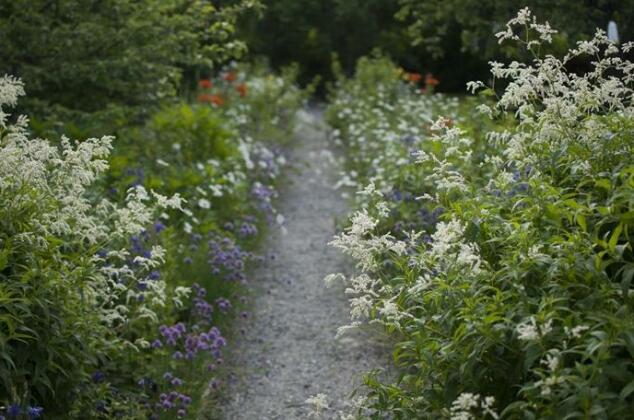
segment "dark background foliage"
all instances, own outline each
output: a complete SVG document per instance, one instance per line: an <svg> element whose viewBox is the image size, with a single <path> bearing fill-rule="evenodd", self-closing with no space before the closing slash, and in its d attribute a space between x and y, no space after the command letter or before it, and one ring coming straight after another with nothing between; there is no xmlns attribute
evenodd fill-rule
<svg viewBox="0 0 634 420"><path fill-rule="evenodd" d="M617 22L621 40L632 40L634 33L634 0L527 0L521 3L510 0L266 0L263 19L246 18L240 26L241 35L247 42L253 54L266 56L275 67L295 61L301 65L304 83L319 75L328 80L332 78L330 64L332 53L337 54L346 73L351 74L357 59L377 48L384 50L399 64L408 71L424 73L431 72L440 80L439 91L463 92L466 81L488 78L488 60L513 57L514 51L498 45L493 35L522 7L528 6L541 21L548 20L552 26L560 29L560 34L555 40L553 48L563 52L571 42L591 37L597 27L605 30L610 19Z"/></svg>

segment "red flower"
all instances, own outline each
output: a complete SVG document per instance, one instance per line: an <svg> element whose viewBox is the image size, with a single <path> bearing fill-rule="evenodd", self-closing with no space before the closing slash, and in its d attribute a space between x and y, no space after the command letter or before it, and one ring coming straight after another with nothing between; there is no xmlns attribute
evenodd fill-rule
<svg viewBox="0 0 634 420"><path fill-rule="evenodd" d="M438 85L440 83L431 73L427 73L425 76L425 85L428 86L434 87Z"/></svg>
<svg viewBox="0 0 634 420"><path fill-rule="evenodd" d="M210 102L217 106L223 106L225 102L224 98L220 95L211 95L210 100Z"/></svg>
<svg viewBox="0 0 634 420"><path fill-rule="evenodd" d="M408 80L412 83L418 83L422 78L421 74L419 73L408 73L407 76Z"/></svg>
<svg viewBox="0 0 634 420"><path fill-rule="evenodd" d="M248 91L247 85L244 83L243 83L236 86L236 91L241 95L239 96L244 97L247 95Z"/></svg>
<svg viewBox="0 0 634 420"><path fill-rule="evenodd" d="M237 74L235 72L231 71L229 72L227 72L224 76L224 80L230 83L234 82L237 78Z"/></svg>
<svg viewBox="0 0 634 420"><path fill-rule="evenodd" d="M210 80L206 79L201 79L200 81L199 79L198 86L202 89L208 89L212 88L213 84Z"/></svg>
<svg viewBox="0 0 634 420"><path fill-rule="evenodd" d="M204 93L205 94L199 94L197 97L198 102L203 103L212 103L212 95Z"/></svg>

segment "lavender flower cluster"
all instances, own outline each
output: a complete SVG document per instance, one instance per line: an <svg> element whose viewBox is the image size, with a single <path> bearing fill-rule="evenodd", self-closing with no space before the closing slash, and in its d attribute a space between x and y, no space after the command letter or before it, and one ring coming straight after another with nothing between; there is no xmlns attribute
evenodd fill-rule
<svg viewBox="0 0 634 420"><path fill-rule="evenodd" d="M16 403L12 403L4 410L0 410L0 420L17 419L21 417L22 415L26 415L29 419L34 419L41 418L44 410L42 407L36 406L22 406Z"/></svg>
<svg viewBox="0 0 634 420"><path fill-rule="evenodd" d="M208 260L212 274L220 276L225 280L230 281L236 281L245 282L246 278L245 269L247 261L254 258L253 254L244 250L231 238L227 236L223 237L216 234L212 234L212 238L208 242Z"/></svg>

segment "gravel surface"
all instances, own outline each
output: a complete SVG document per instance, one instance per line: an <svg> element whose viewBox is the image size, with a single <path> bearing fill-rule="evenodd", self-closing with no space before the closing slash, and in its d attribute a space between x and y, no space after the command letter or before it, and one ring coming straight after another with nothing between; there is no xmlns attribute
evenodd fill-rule
<svg viewBox="0 0 634 420"><path fill-rule="evenodd" d="M361 381L361 375L371 369L386 366L389 355L375 344L377 340L369 331L348 333L335 341L336 328L348 323L348 305L342 287L325 288L323 279L328 273L349 271L350 262L326 244L334 237L336 220L346 216L346 200L332 187L340 170L338 160L333 158L322 117L318 110L307 112L290 156L294 169L287 172L289 178L278 202L278 210L285 216L287 233L272 229L262 251L277 256L251 274L252 295L248 318L239 326L246 330L233 346L229 369L236 375L227 385L223 412L220 419L305 419L310 411L304 400L319 393L327 394L330 407L323 418L338 418L338 411L343 409L350 394Z"/></svg>

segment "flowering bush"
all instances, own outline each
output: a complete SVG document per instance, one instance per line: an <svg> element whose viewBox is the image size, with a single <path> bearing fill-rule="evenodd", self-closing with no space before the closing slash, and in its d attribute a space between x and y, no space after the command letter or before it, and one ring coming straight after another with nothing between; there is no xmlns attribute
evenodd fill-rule
<svg viewBox="0 0 634 420"><path fill-rule="evenodd" d="M179 295L166 293L165 284L158 279L146 282L147 275L164 261L165 251L160 247L153 247L147 255L132 256L126 248L127 239L150 223L158 208L181 209L182 201L178 194L171 198L148 192L141 185L128 189L124 206L120 206L95 194L93 183L106 169L112 138L91 139L77 144L63 137L59 148L47 141L27 138L28 119L21 116L12 124L5 107L17 105L18 97L24 94L21 81L5 75L0 81L0 171L1 231L0 274L2 278L2 361L0 365L1 395L28 403L35 401L70 401L78 384L89 379L90 372L97 363L97 356L108 357L122 350L137 351L147 345L143 338L129 335L131 324L155 320L157 310L172 305Z"/></svg>
<svg viewBox="0 0 634 420"><path fill-rule="evenodd" d="M45 140L27 138L28 118L11 116L8 111L24 93L21 81L7 76L0 80L0 297L0 343L3 357L0 362L0 417L127 418L191 417L204 408L201 396L218 391L223 379L222 360L227 341L224 334L236 307L241 307L240 284L247 281L247 263L262 260L253 251L259 233L266 226L284 223L273 204L277 179L286 161L275 144L290 137L294 112L303 101L304 92L291 86L292 78L271 78L284 96L269 96L271 89L236 89L236 96L222 107L211 104L181 104L161 110L142 127L123 130L115 148L111 137L75 142L65 138L57 145ZM276 110L284 109L286 118L253 126L258 112L243 101L250 96L253 103L272 101ZM234 82L254 87L261 75L244 73Z"/></svg>
<svg viewBox="0 0 634 420"><path fill-rule="evenodd" d="M375 372L367 377L369 407L397 418L620 418L634 406L634 372L630 366L634 348L634 319L631 299L634 264L631 236L634 197L633 64L622 57L633 45L616 46L599 30L592 40L581 42L562 59L539 53L556 32L523 9L498 36L501 43L509 39L521 44L534 59L529 63L491 64L494 79L508 81L496 104L485 100L476 110L492 118L487 122L466 106L440 96L417 96L387 72L373 93L361 88L367 69L361 69L355 80L343 82L330 109L330 120L348 150L351 173L343 184L369 185L359 193L358 206L349 226L332 243L357 260L357 273L348 279L353 327L369 319L384 326L395 338L394 361L402 370L398 378L383 378ZM565 71L570 60L591 60L588 71L580 74ZM390 66L382 60L361 62L360 66L383 71ZM468 88L495 97L496 91L475 81ZM328 280L340 280L344 275L331 275Z"/></svg>

